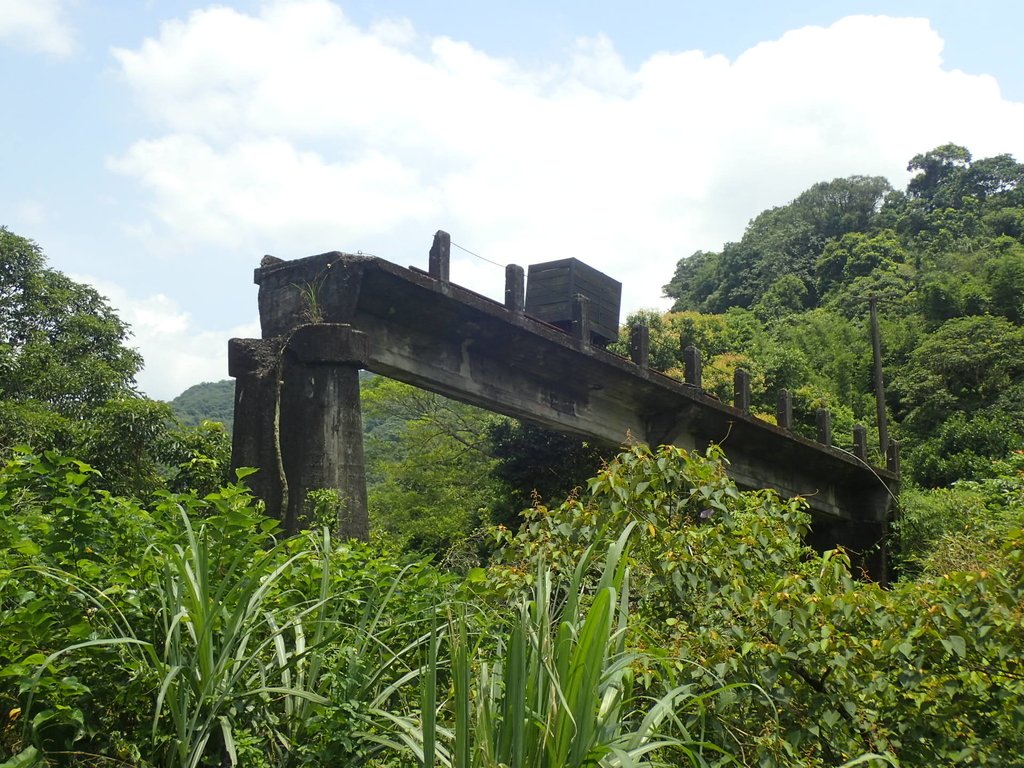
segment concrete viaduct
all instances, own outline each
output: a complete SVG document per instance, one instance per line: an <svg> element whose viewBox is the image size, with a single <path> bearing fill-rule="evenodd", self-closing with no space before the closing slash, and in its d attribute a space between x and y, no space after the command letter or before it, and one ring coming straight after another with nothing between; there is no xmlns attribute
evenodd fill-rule
<svg viewBox="0 0 1024 768"><path fill-rule="evenodd" d="M232 465L260 468L249 480L270 514L280 517L289 531L301 526L308 491L336 488L343 502L341 533L363 538L368 534L358 374L361 368L483 408L615 446L630 440L702 449L711 442L722 443L730 460L729 473L742 488L774 488L786 497L800 495L808 499L813 517L812 544L822 549L840 544L864 556L858 560L875 578L885 579L884 541L898 480L898 446L884 469L866 463L864 430L855 433L854 454L832 446L827 414L819 413L819 442L790 431L791 406L780 397L779 427L749 414L749 379L738 373L734 404L724 403L700 389L700 354L687 349L687 382L680 382L648 368L646 328L632 329L632 359L621 358L594 343L587 298L577 297L569 332L526 314L523 268L507 267L505 303L493 301L449 281L448 237L439 231L431 251L429 270L406 269L376 257L332 252L293 261L266 258L256 271L262 339L231 339L228 370L236 380Z"/></svg>

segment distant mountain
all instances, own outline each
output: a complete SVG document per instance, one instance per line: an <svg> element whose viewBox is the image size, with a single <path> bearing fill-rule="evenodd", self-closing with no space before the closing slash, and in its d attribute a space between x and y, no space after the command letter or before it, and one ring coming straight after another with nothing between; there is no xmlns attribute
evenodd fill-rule
<svg viewBox="0 0 1024 768"><path fill-rule="evenodd" d="M188 425L197 425L204 420L217 421L223 423L228 432L232 431L235 383L233 378L216 382L200 383L189 388L168 403L175 415Z"/></svg>
<svg viewBox="0 0 1024 768"><path fill-rule="evenodd" d="M207 382L193 385L168 403L175 415L187 425L194 426L205 420L222 422L230 435L233 427L234 397L235 389L234 380L229 379L216 382ZM362 369L359 374L360 381L367 381L375 375Z"/></svg>

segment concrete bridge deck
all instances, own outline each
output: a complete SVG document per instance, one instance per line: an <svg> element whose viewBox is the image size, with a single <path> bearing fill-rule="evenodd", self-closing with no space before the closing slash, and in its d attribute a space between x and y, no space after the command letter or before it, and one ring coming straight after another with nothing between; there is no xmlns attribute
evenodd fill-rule
<svg viewBox="0 0 1024 768"><path fill-rule="evenodd" d="M898 477L895 472L871 466L846 451L808 439L757 418L700 390L594 346L585 332L573 336L523 313L520 280L510 279L505 305L449 282L446 269L433 275L373 257L333 252L294 261L275 263L257 269L262 340L232 339L229 370L237 380L233 463L263 468L254 485L273 513L281 514L290 525L297 525L307 490L338 488L349 505L348 532L365 535L365 502L357 371L362 368L480 407L606 443L621 444L630 440L703 449L710 442L722 444L730 461L729 472L742 487L772 487L785 496L805 496L816 519L814 536L819 547L841 544L865 552L883 538Z"/></svg>

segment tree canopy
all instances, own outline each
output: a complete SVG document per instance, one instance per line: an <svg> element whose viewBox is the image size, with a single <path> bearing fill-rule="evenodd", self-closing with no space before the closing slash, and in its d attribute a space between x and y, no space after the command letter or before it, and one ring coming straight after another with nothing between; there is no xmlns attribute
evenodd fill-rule
<svg viewBox="0 0 1024 768"><path fill-rule="evenodd" d="M904 191L893 190L882 178L857 176L816 184L786 205L766 210L753 219L740 239L715 252L702 251L680 261L664 292L675 301L672 314L652 325L683 327L732 327L739 312L750 311L761 325L757 335L718 334L697 340L709 363L712 386L720 384L726 397L728 380L716 372L748 367L760 385L793 389L804 425L813 409L827 404L844 430L855 421L873 422L869 348L866 321L867 299L875 296L880 306L887 400L898 438L903 439L910 477L920 482L939 485L988 473L987 464L1024 444L1024 371L1018 363L1024 299L1024 166L1007 154L976 160L965 147L949 143L912 157L907 169L915 173ZM678 364L678 350L653 353L666 370ZM773 392L761 395L762 414L771 419Z"/></svg>
<svg viewBox="0 0 1024 768"><path fill-rule="evenodd" d="M180 428L166 405L146 398L136 390L135 377L142 365L141 355L128 345L130 329L96 290L49 267L39 245L0 226L0 455L9 456L14 445L27 444L41 450L54 449L71 453L87 461L101 471L115 491L145 493L159 487L165 479L173 477L182 488L197 483L206 488L216 487L226 472L228 443L224 429L205 428L192 432ZM218 464L213 470L198 457Z"/></svg>
<svg viewBox="0 0 1024 768"><path fill-rule="evenodd" d="M126 345L129 330L103 298L90 286L74 282L60 272L48 268L41 250L34 242L0 227L0 397L9 400L42 402L62 415L78 415L115 397L134 394L135 377L142 364L141 355Z"/></svg>

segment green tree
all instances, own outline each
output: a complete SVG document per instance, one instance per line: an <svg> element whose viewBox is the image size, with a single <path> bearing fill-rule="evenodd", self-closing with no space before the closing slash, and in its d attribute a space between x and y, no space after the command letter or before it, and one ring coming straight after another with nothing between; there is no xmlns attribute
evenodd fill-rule
<svg viewBox="0 0 1024 768"><path fill-rule="evenodd" d="M1024 402L1020 402L1024 381L1024 330L1004 318L985 315L958 318L948 321L922 341L895 378L893 389L902 430L916 442L909 447L907 464L912 477L925 485L944 485L956 479L985 475L992 459L1002 458L1009 450L1021 447L1021 435L1024 430Z"/></svg>
<svg viewBox="0 0 1024 768"><path fill-rule="evenodd" d="M442 555L477 529L495 500L497 485L490 475L494 462L490 455L487 425L495 417L485 411L378 375L364 382L362 389L369 512L372 532L386 535L403 548Z"/></svg>
<svg viewBox="0 0 1024 768"><path fill-rule="evenodd" d="M972 157L970 152L964 147L950 143L913 157L908 165L907 170L917 172L907 185L907 197L922 200L929 209L941 208L961 208L963 196L970 191L970 170Z"/></svg>
<svg viewBox="0 0 1024 768"><path fill-rule="evenodd" d="M562 434L530 423L507 419L496 419L488 425L489 450L495 461L491 470L500 490L492 510L492 521L514 528L520 524L522 512L536 503L557 504L586 486L587 479L595 474L605 461L613 456L617 447L601 446L575 436Z"/></svg>
<svg viewBox="0 0 1024 768"><path fill-rule="evenodd" d="M821 296L842 285L848 284L858 277L864 277L881 268L890 271L906 261L905 251L895 232L891 230L884 230L873 235L857 232L848 233L826 244L821 256L815 264L817 289Z"/></svg>
<svg viewBox="0 0 1024 768"><path fill-rule="evenodd" d="M806 284L799 278L794 275L787 274L774 281L753 307L754 314L762 321L776 320L790 314L801 311L805 308L809 293Z"/></svg>
<svg viewBox="0 0 1024 768"><path fill-rule="evenodd" d="M990 291L992 311L1017 324L1024 322L1024 245L1006 236L998 239L1000 254L985 264L985 277Z"/></svg>
<svg viewBox="0 0 1024 768"><path fill-rule="evenodd" d="M39 450L55 449L84 460L101 472L113 493L145 495L161 487L167 478L181 476L180 486L199 487L196 482L186 481L182 465L190 462L194 477L200 457L194 448L201 443L211 451L203 460L217 464L216 471L208 464L204 488L211 489L224 480L227 437L201 433L189 436L176 425L168 406L138 394L134 379L143 362L138 352L128 346L129 328L93 288L76 282L48 266L39 245L0 226L0 455L8 456L14 445L27 444Z"/></svg>
<svg viewBox="0 0 1024 768"><path fill-rule="evenodd" d="M61 415L76 416L115 397L134 393L134 378L141 365L141 356L127 345L128 329L102 297L91 287L74 282L61 273L46 267L45 257L35 243L0 226L0 398L21 402L37 401L45 404Z"/></svg>
<svg viewBox="0 0 1024 768"><path fill-rule="evenodd" d="M883 198L892 188L884 178L855 176L816 184L788 204L761 212L750 224L739 242L726 244L720 253L700 252L679 262L673 278L664 288L665 294L676 299L675 310L697 309L702 311L721 312L731 307L751 308L781 276L799 279L809 291L801 300L801 306L816 306L815 265L826 243L847 233L868 230Z"/></svg>
<svg viewBox="0 0 1024 768"><path fill-rule="evenodd" d="M972 413L994 402L1001 393L1024 374L1024 330L1001 317L977 316L952 319L923 340L898 378L896 388L900 396L901 415L907 427L919 433L926 433L956 411Z"/></svg>
<svg viewBox="0 0 1024 768"><path fill-rule="evenodd" d="M700 308L705 300L714 292L717 286L717 269L721 254L707 251L699 251L679 260L672 278L663 288L664 296L676 299L672 309L676 311L694 310Z"/></svg>

